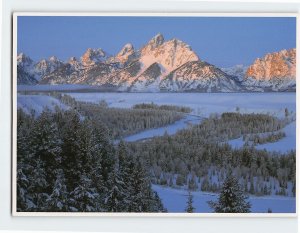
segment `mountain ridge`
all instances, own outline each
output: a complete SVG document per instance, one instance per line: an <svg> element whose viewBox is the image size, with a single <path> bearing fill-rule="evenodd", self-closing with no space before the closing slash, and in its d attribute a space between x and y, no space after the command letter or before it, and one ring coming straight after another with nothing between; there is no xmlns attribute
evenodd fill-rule
<svg viewBox="0 0 300 233"><path fill-rule="evenodd" d="M135 49L131 43L125 44L116 55L111 55L101 48L96 49L88 48L80 58L70 57L68 61L64 62L53 56L47 59L35 62L28 56L21 52L17 58L17 78L18 84L27 84L31 85L42 84L75 84L102 85L114 86L118 91L141 92L155 92L164 91L179 92L183 91L208 92L229 92L252 91L295 91L296 83L296 49L282 50L278 52L266 54L263 58L258 58L248 67L242 65L238 65L230 68L220 68L201 60L197 54L192 50L191 46L176 38L166 40L160 32L152 38L143 46L139 49Z"/></svg>

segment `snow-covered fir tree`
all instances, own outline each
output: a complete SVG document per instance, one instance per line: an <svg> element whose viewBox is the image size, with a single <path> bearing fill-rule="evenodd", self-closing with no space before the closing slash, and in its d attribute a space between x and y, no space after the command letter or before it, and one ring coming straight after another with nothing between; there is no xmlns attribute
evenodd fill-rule
<svg viewBox="0 0 300 233"><path fill-rule="evenodd" d="M188 213L194 213L195 209L193 205L193 197L190 191L188 193L187 205L185 211Z"/></svg>
<svg viewBox="0 0 300 233"><path fill-rule="evenodd" d="M244 193L237 180L232 174L229 174L224 182L223 186L218 199L216 202L210 201L208 203L213 210L217 213L248 213L250 212L251 206L250 202L247 200L248 198Z"/></svg>

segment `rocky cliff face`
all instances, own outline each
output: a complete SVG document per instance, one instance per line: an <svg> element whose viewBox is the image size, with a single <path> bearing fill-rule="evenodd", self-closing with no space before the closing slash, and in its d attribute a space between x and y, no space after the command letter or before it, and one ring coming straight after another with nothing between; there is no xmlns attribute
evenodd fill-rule
<svg viewBox="0 0 300 233"><path fill-rule="evenodd" d="M296 81L296 49L292 49L288 50L283 50L278 52L266 54L263 58L257 58L251 66L250 65L245 75L244 83L247 89L252 90L256 88L260 88L262 90L268 90L275 91L282 90L280 91L295 89Z"/></svg>
<svg viewBox="0 0 300 233"><path fill-rule="evenodd" d="M109 56L105 51L100 48L96 49L88 48L86 52L82 55L81 60L82 64L85 66L91 66L101 62L104 62Z"/></svg>

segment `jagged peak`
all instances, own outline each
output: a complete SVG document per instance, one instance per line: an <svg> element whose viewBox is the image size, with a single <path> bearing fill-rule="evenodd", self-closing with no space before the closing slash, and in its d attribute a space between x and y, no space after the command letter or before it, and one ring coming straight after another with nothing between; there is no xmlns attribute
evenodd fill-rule
<svg viewBox="0 0 300 233"><path fill-rule="evenodd" d="M84 54L82 55L81 60L83 64L89 66L89 65L93 65L98 62L102 62L106 60L107 58L107 53L101 48L93 49L95 48L88 48Z"/></svg>
<svg viewBox="0 0 300 233"><path fill-rule="evenodd" d="M49 56L49 61L54 62L55 62L59 61L57 57L55 56L51 56L50 58Z"/></svg>
<svg viewBox="0 0 300 233"><path fill-rule="evenodd" d="M17 57L18 60L23 59L21 60L25 59L29 59L28 58L30 59L31 58L24 53L22 52L18 54Z"/></svg>
<svg viewBox="0 0 300 233"><path fill-rule="evenodd" d="M245 80L249 79L269 81L273 79L282 78L288 78L288 79L296 77L296 49L284 49L279 51L265 54L262 58L256 58L253 64L248 67L245 77Z"/></svg>
<svg viewBox="0 0 300 233"><path fill-rule="evenodd" d="M106 52L101 48L88 48L84 54L85 55L91 55L95 54L105 56L106 54Z"/></svg>
<svg viewBox="0 0 300 233"><path fill-rule="evenodd" d="M148 45L150 45L152 49L157 47L161 45L165 42L164 37L161 33L159 33L153 37L148 43Z"/></svg>
<svg viewBox="0 0 300 233"><path fill-rule="evenodd" d="M17 57L17 62L18 64L23 63L27 63L29 65L33 63L33 61L30 57L25 54L25 53L22 52L18 54Z"/></svg>
<svg viewBox="0 0 300 233"><path fill-rule="evenodd" d="M27 57L25 53L22 52L18 54L17 57L18 58L23 58Z"/></svg>
<svg viewBox="0 0 300 233"><path fill-rule="evenodd" d="M75 57L73 56L69 58L68 62L74 62L79 60Z"/></svg>
<svg viewBox="0 0 300 233"><path fill-rule="evenodd" d="M126 43L128 44L125 44L118 54L118 56L122 56L128 54L128 53L132 53L134 52L134 48L132 44L130 43Z"/></svg>

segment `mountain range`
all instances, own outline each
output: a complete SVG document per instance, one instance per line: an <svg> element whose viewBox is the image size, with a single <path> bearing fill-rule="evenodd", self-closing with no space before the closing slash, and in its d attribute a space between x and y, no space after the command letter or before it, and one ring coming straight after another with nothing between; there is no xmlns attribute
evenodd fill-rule
<svg viewBox="0 0 300 233"><path fill-rule="evenodd" d="M34 85L43 84L84 84L115 87L117 91L140 92L157 92L161 91L180 92L230 92L253 91L296 91L296 49L284 50L277 52L266 54L263 58L258 58L248 67L241 65L228 68L219 68L202 60L192 49L188 44L176 38L166 41L162 34L157 34L146 44L141 48L135 49L132 44L128 43L115 55L111 55L100 48L94 49L88 48L81 58L72 57L67 61L61 61L55 56L36 62L23 53L18 54L17 59L17 84L24 84Z"/></svg>

